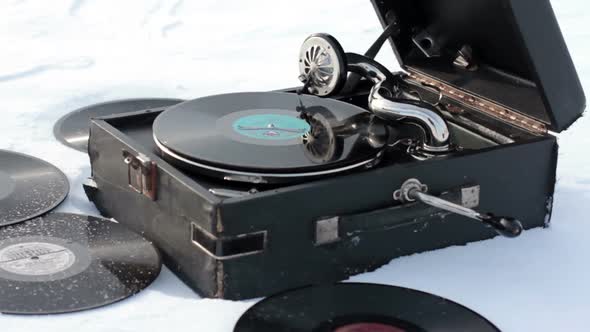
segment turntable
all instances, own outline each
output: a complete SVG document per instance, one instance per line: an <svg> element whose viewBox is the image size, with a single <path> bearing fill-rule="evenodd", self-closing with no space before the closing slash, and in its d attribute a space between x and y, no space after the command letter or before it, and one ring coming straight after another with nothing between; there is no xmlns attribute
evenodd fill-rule
<svg viewBox="0 0 590 332"><path fill-rule="evenodd" d="M369 168L378 162L387 143L388 130L385 121L357 106L331 99L323 99L313 96L268 92L264 93L240 93L200 98L168 109L156 118L153 124L154 142L165 160L186 170L234 182L268 183L297 182L359 168Z"/></svg>
<svg viewBox="0 0 590 332"><path fill-rule="evenodd" d="M533 4L516 0L508 10L499 2L479 1L439 2L420 0L372 2L385 29L365 54L346 53L335 38L327 34L314 34L304 40L298 59L301 87L272 92L251 92L207 96L173 105L92 119L88 147L93 173L84 190L104 215L113 217L154 241L162 251L164 262L191 287L205 296L233 299L252 298L303 285L334 281L377 268L396 257L491 238L499 234L515 238L524 229L548 226L551 214L557 155L556 137L550 133L564 131L582 114L585 102L583 92L548 1ZM404 70L393 73L373 58L388 39Z"/></svg>

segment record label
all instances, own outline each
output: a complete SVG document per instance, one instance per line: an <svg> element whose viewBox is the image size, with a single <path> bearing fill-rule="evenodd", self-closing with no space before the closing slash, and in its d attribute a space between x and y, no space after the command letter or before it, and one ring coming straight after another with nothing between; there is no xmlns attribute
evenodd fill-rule
<svg viewBox="0 0 590 332"><path fill-rule="evenodd" d="M185 170L226 180L259 183L277 183L300 182L304 180L356 169L366 169L374 166L379 162L389 138L389 131L385 122L361 107L332 99L325 99L314 96L285 93L259 92L255 93L238 93L204 97L170 107L156 117L153 123L153 137L159 154L168 162Z"/></svg>
<svg viewBox="0 0 590 332"><path fill-rule="evenodd" d="M302 143L302 139L311 129L310 123L298 117L299 113L295 111L277 108L268 109L262 109L254 108L234 112L223 116L216 120L215 130L233 141L249 145L264 146L300 146Z"/></svg>
<svg viewBox="0 0 590 332"><path fill-rule="evenodd" d="M24 222L0 228L0 312L7 314L49 314L70 312L95 308L119 301L137 293L153 282L160 272L161 260L159 253L152 243L121 225L106 219L90 216L61 213L50 213Z"/></svg>
<svg viewBox="0 0 590 332"><path fill-rule="evenodd" d="M65 279L81 272L89 266L91 262L90 251L79 244L60 238L52 236L16 236L5 240L0 240L0 278L18 281L37 282L42 282L52 280L60 280Z"/></svg>
<svg viewBox="0 0 590 332"><path fill-rule="evenodd" d="M6 271L19 275L36 276L53 274L64 271L71 267L76 260L75 254L70 250L66 248L52 243L36 242L23 243L12 245L0 250L0 268Z"/></svg>
<svg viewBox="0 0 590 332"><path fill-rule="evenodd" d="M2 171L0 171L0 200L1 200L7 197L14 191L15 187L15 181L6 173Z"/></svg>
<svg viewBox="0 0 590 332"><path fill-rule="evenodd" d="M300 138L310 131L311 126L305 120L292 116L277 114L252 114L254 115L245 116L238 118L233 124L233 129L239 134L258 139L271 140L280 140Z"/></svg>

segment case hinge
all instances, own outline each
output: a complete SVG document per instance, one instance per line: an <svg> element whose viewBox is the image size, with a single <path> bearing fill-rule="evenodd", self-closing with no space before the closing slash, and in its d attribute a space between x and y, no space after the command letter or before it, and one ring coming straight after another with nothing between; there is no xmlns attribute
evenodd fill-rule
<svg viewBox="0 0 590 332"><path fill-rule="evenodd" d="M426 75L420 73L410 68L406 68L409 76L409 81L419 84L433 87L440 91L443 97L450 99L468 107L479 111L502 121L506 122L535 134L545 135L549 132L545 124L510 109L506 107L464 91L455 87Z"/></svg>
<svg viewBox="0 0 590 332"><path fill-rule="evenodd" d="M146 156L140 153L135 155L128 151L123 150L123 162L127 165L128 185L135 191L155 201L157 197L157 164Z"/></svg>

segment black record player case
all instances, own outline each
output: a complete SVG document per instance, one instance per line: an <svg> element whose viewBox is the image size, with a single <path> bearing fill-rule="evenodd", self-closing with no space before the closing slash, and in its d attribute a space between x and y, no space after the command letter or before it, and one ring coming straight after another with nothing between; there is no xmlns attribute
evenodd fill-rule
<svg viewBox="0 0 590 332"><path fill-rule="evenodd" d="M509 0L375 0L373 4L384 26L397 16L401 32L391 41L396 54L409 74L408 85L431 97L436 96L435 88L442 92L449 111L445 114L459 143L469 148L445 158L406 162L385 161L374 169L347 173L299 184L256 188L257 192L247 193L253 187L216 180L177 169L159 157L152 136L152 123L162 109L145 110L92 120L89 148L93 176L84 188L100 211L150 238L161 249L166 265L196 291L204 296L232 299L253 298L304 285L341 280L355 274L373 270L400 256L491 238L497 233L477 222L417 203L401 204L391 196L406 180L415 178L428 185L430 193L482 211L517 217L526 229L547 226L550 222L558 148L556 139L552 132L563 131L581 115L585 106L585 98L549 1ZM362 84L354 91L334 98L366 107L367 91ZM471 66L455 66L455 53L467 45L472 53ZM209 190L216 188L246 193L233 198L216 196Z"/></svg>

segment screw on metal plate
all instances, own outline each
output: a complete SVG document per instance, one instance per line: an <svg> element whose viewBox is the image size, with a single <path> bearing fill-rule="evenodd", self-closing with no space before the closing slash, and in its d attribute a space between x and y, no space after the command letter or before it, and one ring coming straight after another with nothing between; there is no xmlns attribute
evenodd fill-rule
<svg viewBox="0 0 590 332"><path fill-rule="evenodd" d="M480 200L480 188L479 184L474 186L466 187L465 188L461 188L461 198L462 206L469 208L474 208L479 206Z"/></svg>
<svg viewBox="0 0 590 332"><path fill-rule="evenodd" d="M146 156L140 153L135 155L128 151L123 150L123 162L127 165L128 181L128 185L135 191L153 200L156 200L157 186L157 165Z"/></svg>

